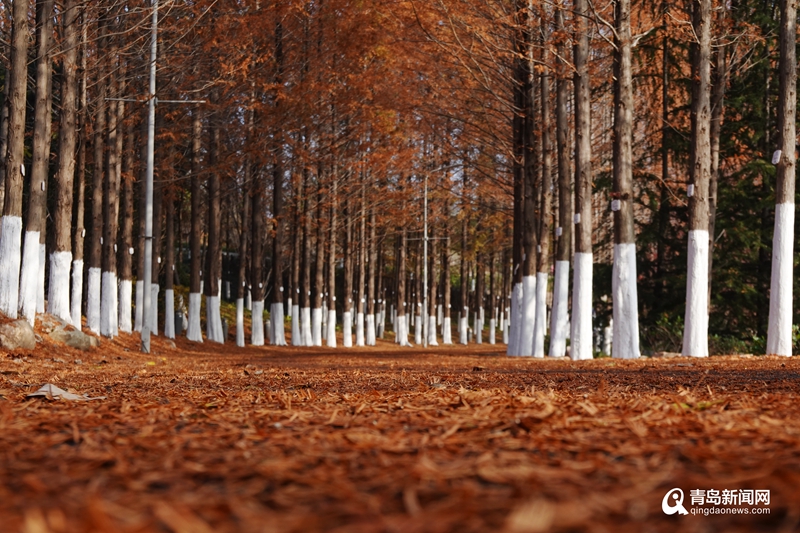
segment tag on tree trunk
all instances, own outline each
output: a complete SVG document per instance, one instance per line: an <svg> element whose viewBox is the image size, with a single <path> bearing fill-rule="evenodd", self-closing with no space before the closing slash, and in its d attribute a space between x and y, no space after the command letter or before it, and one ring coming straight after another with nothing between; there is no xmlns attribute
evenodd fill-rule
<svg viewBox="0 0 800 533"><path fill-rule="evenodd" d="M782 150L778 149L773 153L772 160L772 164L775 165L779 164L782 153Z"/></svg>

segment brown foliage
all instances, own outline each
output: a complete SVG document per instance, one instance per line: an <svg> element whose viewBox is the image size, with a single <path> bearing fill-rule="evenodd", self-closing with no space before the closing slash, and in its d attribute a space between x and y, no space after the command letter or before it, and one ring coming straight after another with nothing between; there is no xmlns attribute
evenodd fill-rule
<svg viewBox="0 0 800 533"><path fill-rule="evenodd" d="M799 361L773 358L645 359L638 361L599 360L580 362L507 358L488 345L407 353L387 344L342 355L322 348L248 349L177 341L177 350L155 337L150 357L137 353L137 337L124 335L90 354L44 343L30 354L3 354L0 362L0 519L4 531L51 532L110 531L584 531L707 531L794 530L800 518L797 489L800 484L798 393ZM673 487L696 488L771 489L771 515L665 517L660 500ZM24 398L46 381L107 400L72 403Z"/></svg>

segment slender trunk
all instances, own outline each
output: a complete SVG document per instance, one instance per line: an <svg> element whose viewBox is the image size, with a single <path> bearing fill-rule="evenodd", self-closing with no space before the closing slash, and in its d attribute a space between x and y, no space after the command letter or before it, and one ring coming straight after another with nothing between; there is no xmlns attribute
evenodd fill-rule
<svg viewBox="0 0 800 533"><path fill-rule="evenodd" d="M443 299L442 303L443 311L442 336L442 343L447 345L452 344L451 317L451 290L450 267L450 233L448 225L449 207L449 202L445 202L443 215L443 245L441 255L441 280Z"/></svg>
<svg viewBox="0 0 800 533"><path fill-rule="evenodd" d="M396 312L395 327L397 342L401 346L408 346L408 317L406 312L407 306L406 290L407 232L407 226L401 222L398 251L397 268Z"/></svg>
<svg viewBox="0 0 800 533"><path fill-rule="evenodd" d="M164 269L165 275L164 279L165 301L165 323L164 334L166 338L175 339L174 302L175 251L175 231L174 224L176 200L169 191L165 196L165 236Z"/></svg>
<svg viewBox="0 0 800 533"><path fill-rule="evenodd" d="M364 329L365 286L366 284L367 239L366 226L367 217L366 210L366 191L365 180L362 167L361 174L360 206L359 219L358 267L357 297L356 302L356 346L365 346Z"/></svg>
<svg viewBox="0 0 800 533"><path fill-rule="evenodd" d="M119 328L121 332L131 333L133 328L131 323L132 301L132 277L133 249L134 190L133 185L135 151L134 120L128 119L125 128L124 171L121 177L122 182L121 186L122 210L120 245L118 252L119 276Z"/></svg>
<svg viewBox="0 0 800 533"><path fill-rule="evenodd" d="M345 201L344 209L345 225L343 249L344 257L344 265L343 276L344 280L343 303L343 347L352 347L352 319L353 303L352 299L353 293L353 256L352 213L352 205L349 196Z"/></svg>
<svg viewBox="0 0 800 533"><path fill-rule="evenodd" d="M77 118L79 132L75 180L74 229L72 233L72 248L73 256L70 315L72 326L80 330L82 326L81 318L82 314L84 262L84 240L86 232L84 223L85 209L85 195L86 149L88 142L88 137L86 133L87 111L87 61L85 47L88 39L84 8L82 12L80 26L81 32L80 65L81 74L78 92L79 106Z"/></svg>
<svg viewBox="0 0 800 533"><path fill-rule="evenodd" d="M73 256L71 244L72 226L72 217L77 138L76 124L78 87L77 74L77 66L79 35L79 25L77 0L65 0L62 20L64 41L63 76L61 87L61 106L58 167L56 175L56 196L54 218L54 249L50 256L50 268L48 306L48 312L66 321L72 322L69 293L70 287L70 270Z"/></svg>
<svg viewBox="0 0 800 533"><path fill-rule="evenodd" d="M690 175L689 220L689 244L686 298L686 310L682 353L686 356L708 357L708 303L708 250L710 157L710 111L711 0L693 0L693 28L698 41L692 44L692 74L693 86L691 115L692 121L692 147L690 155Z"/></svg>
<svg viewBox="0 0 800 533"><path fill-rule="evenodd" d="M461 307L459 315L459 342L464 345L468 345L468 315L469 311L468 302L468 276L467 267L468 245L468 228L469 222L466 216L466 208L465 215L462 220L461 231L460 278L460 297Z"/></svg>
<svg viewBox="0 0 800 533"><path fill-rule="evenodd" d="M200 180L202 140L202 123L199 109L194 109L192 116L192 159L190 185L190 235L189 239L190 249L190 287L188 317L187 339L191 341L202 342L202 336L200 320L201 302L201 190Z"/></svg>
<svg viewBox="0 0 800 533"><path fill-rule="evenodd" d="M336 282L336 250L337 228L337 201L338 185L337 181L338 177L335 164L332 169L330 202L329 211L329 227L328 276L328 310L326 340L327 347L336 348Z"/></svg>
<svg viewBox="0 0 800 533"><path fill-rule="evenodd" d="M22 217L24 165L24 147L27 80L27 54L30 31L27 23L29 1L15 1L12 5L12 14L11 69L9 87L9 122L8 145L5 163L5 192L2 223L0 227L0 312L11 318L16 318L18 312Z"/></svg>
<svg viewBox="0 0 800 533"><path fill-rule="evenodd" d="M323 201L322 186L321 182L323 178L321 168L317 176L317 182L316 221L317 225L316 230L316 237L314 274L314 294L312 314L312 342L314 346L322 346L322 307L324 295L324 244L325 230L323 218Z"/></svg>
<svg viewBox="0 0 800 533"><path fill-rule="evenodd" d="M376 344L376 326L375 322L376 302L376 275L377 253L376 222L376 218L374 208L370 208L369 213L369 228L368 251L369 256L367 282L367 289L366 338L366 345L372 346Z"/></svg>
<svg viewBox="0 0 800 533"><path fill-rule="evenodd" d="M303 346L311 346L313 343L310 320L311 294L311 284L312 236L311 232L312 212L310 197L310 172L304 167L302 173L303 185L301 198L302 202L302 210L300 214L302 221L302 250L300 295L301 317L301 334Z"/></svg>
<svg viewBox="0 0 800 533"><path fill-rule="evenodd" d="M250 216L250 223L252 250L250 257L251 264L250 275L251 307L251 343L255 346L263 346L265 342L263 325L264 321L263 317L265 293L263 275L263 247L265 231L265 192L262 180L252 177L252 171L250 177L253 181Z"/></svg>
<svg viewBox="0 0 800 533"><path fill-rule="evenodd" d="M51 93L52 73L50 43L53 27L53 0L37 0L36 5L37 27L36 31L37 45L36 76L32 167L29 178L29 190L28 207L25 220L26 226L20 275L19 300L19 310L32 326L34 324L37 305L39 270L45 265L40 265L40 250L41 234L45 231L46 187L48 180L51 139L51 116L52 102Z"/></svg>
<svg viewBox="0 0 800 533"><path fill-rule="evenodd" d="M711 309L711 288L713 265L713 259L715 239L715 228L717 205L717 193L720 170L719 168L720 156L721 129L724 110L724 100L727 82L727 59L726 46L722 45L716 50L716 64L713 76L711 104L710 142L711 160L709 191L709 243L708 266L708 297L709 313ZM724 13L719 17L724 17Z"/></svg>
<svg viewBox="0 0 800 533"><path fill-rule="evenodd" d="M775 228L774 226L769 323L766 354L792 356L792 307L794 216L796 144L796 20L797 16L795 0L781 0L780 6L781 12L778 113L778 129L781 151L777 167Z"/></svg>
<svg viewBox="0 0 800 533"><path fill-rule="evenodd" d="M663 28L664 34L662 42L662 91L661 96L662 102L661 153L661 177L658 219L657 251L655 268L656 278L655 292L657 297L662 296L665 286L663 274L667 251L667 230L670 218L670 193L668 185L669 175L669 163L668 140L670 128L669 123L669 53L666 21ZM667 16L665 6L665 20Z"/></svg>
<svg viewBox="0 0 800 533"><path fill-rule="evenodd" d="M575 170L576 174L575 193L575 249L573 279L571 348L570 357L577 360L593 358L592 325L592 282L593 272L592 237L592 205L591 132L591 97L589 65L588 21L591 14L587 0L575 0L575 24L576 39L573 51L575 70L574 80L575 102Z"/></svg>
<svg viewBox="0 0 800 533"><path fill-rule="evenodd" d="M547 331L547 292L551 261L550 246L552 227L553 180L552 165L551 115L550 96L550 70L545 67L541 74L540 79L542 156L541 165L542 177L540 190L541 194L541 204L539 212L539 224L538 265L536 285L536 307L532 356L537 357L545 357L545 338ZM548 22L543 18L542 25L542 39L544 44L542 55L543 64L548 65L549 58L547 47L549 37Z"/></svg>
<svg viewBox="0 0 800 533"><path fill-rule="evenodd" d="M615 243L612 282L613 320L612 357L626 359L639 357L638 305L633 203L633 154L632 150L633 106L630 12L630 0L616 0L616 46L614 68L615 74L613 167L612 210L614 214Z"/></svg>
<svg viewBox="0 0 800 533"><path fill-rule="evenodd" d="M237 317L236 344L240 347L245 347L244 332L244 299L247 287L247 273L250 256L248 247L249 243L248 237L251 231L251 206L252 200L251 195L252 163L248 156L244 165L242 193L242 221L239 236L239 244L238 249L239 259L237 277L236 297Z"/></svg>
<svg viewBox="0 0 800 533"><path fill-rule="evenodd" d="M221 276L221 208L219 166L220 134L219 127L216 123L217 117L213 115L210 119L211 137L209 151L209 174L207 182L208 200L207 219L208 241L206 256L206 274L204 284L206 303L207 336L209 340L220 343L225 343L220 313L219 283Z"/></svg>
<svg viewBox="0 0 800 533"><path fill-rule="evenodd" d="M272 242L273 254L272 274L273 278L272 303L270 311L271 319L271 332L270 339L273 345L286 346L284 327L284 319L283 304L284 298L283 275L283 244L285 228L283 191L284 181L283 161L282 156L283 144L280 127L276 129L273 139L273 205L274 233ZM283 73L283 30L280 17L276 17L275 34L275 87L282 87ZM280 105L281 101L277 88L274 100L274 113L276 117L280 116L281 110ZM291 292L289 298L291 304Z"/></svg>
<svg viewBox="0 0 800 533"><path fill-rule="evenodd" d="M496 254L493 250L490 255L489 282L489 325L488 340L489 344L494 345L495 341L496 327L497 323L496 321L497 317L496 308L497 303L496 290L496 274L495 270L496 260Z"/></svg>
<svg viewBox="0 0 800 533"><path fill-rule="evenodd" d="M558 170L558 225L555 232L556 246L556 260L554 276L553 302L551 316L551 327L549 356L560 357L565 356L568 321L568 293L572 227L572 194L568 140L567 106L568 98L568 81L566 77L564 61L567 56L566 44L560 39L557 48L559 59L558 64L559 68L556 85L556 135ZM560 32L564 32L563 8L559 7L556 12L557 27Z"/></svg>

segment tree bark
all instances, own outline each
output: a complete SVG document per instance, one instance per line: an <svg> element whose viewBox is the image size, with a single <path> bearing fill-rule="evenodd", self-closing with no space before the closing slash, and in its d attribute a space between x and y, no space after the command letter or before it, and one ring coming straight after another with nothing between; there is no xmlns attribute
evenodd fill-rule
<svg viewBox="0 0 800 533"><path fill-rule="evenodd" d="M794 237L796 138L796 86L797 82L796 63L796 23L797 13L796 0L781 0L780 5L781 16L779 74L778 122L779 143L781 152L777 165L776 208L773 244L769 323L766 354L792 356L793 241Z"/></svg>
<svg viewBox="0 0 800 533"><path fill-rule="evenodd" d="M593 359L592 324L592 279L593 275L592 232L593 227L592 219L591 116L591 95L589 65L588 21L591 14L587 0L575 0L575 29L576 37L573 51L575 71L573 84L575 93L575 170L576 174L574 223L575 227L575 254L573 264L573 282L571 348L570 355L573 360Z"/></svg>
<svg viewBox="0 0 800 533"><path fill-rule="evenodd" d="M693 85L691 114L692 126L690 161L690 177L689 218L689 244L686 298L686 311L682 354L686 356L708 357L708 270L709 186L711 159L710 148L710 110L711 0L693 0L693 28L698 41L692 44L692 75Z"/></svg>
<svg viewBox="0 0 800 533"><path fill-rule="evenodd" d="M190 187L190 255L190 287L188 317L187 339L191 341L202 342L202 336L200 320L201 302L201 194L200 176L201 168L202 133L202 123L199 109L195 109L192 114L192 157Z"/></svg>
<svg viewBox="0 0 800 533"><path fill-rule="evenodd" d="M612 275L613 334L612 357L630 359L639 357L638 297L637 293L636 254L634 231L632 153L633 105L630 12L630 0L616 0L616 25L614 70L615 74L614 111L614 123L612 209L614 213L615 247Z"/></svg>
<svg viewBox="0 0 800 533"><path fill-rule="evenodd" d="M224 338L220 313L219 283L221 276L221 212L220 181L218 164L219 160L220 140L219 126L216 122L218 116L211 116L210 121L210 129L211 135L209 151L209 174L207 182L208 202L207 214L208 244L206 255L206 274L204 284L204 290L206 297L207 338L213 342L224 343Z"/></svg>

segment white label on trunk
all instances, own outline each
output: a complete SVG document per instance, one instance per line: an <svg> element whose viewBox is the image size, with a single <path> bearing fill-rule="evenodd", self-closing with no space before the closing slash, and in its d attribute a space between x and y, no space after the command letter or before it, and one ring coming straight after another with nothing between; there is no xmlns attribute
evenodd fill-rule
<svg viewBox="0 0 800 533"><path fill-rule="evenodd" d="M81 237L85 237L86 233L86 232L85 228L84 228L81 233Z"/></svg>
<svg viewBox="0 0 800 533"><path fill-rule="evenodd" d="M611 210L615 212L620 210L621 206L621 203L619 199L615 199L611 201Z"/></svg>
<svg viewBox="0 0 800 533"><path fill-rule="evenodd" d="M692 197L694 194L694 184L689 184L687 187L687 197Z"/></svg>
<svg viewBox="0 0 800 533"><path fill-rule="evenodd" d="M541 245L537 245L537 253L541 254L542 250Z"/></svg>
<svg viewBox="0 0 800 533"><path fill-rule="evenodd" d="M336 297L334 295L333 297L333 301L336 301Z"/></svg>
<svg viewBox="0 0 800 533"><path fill-rule="evenodd" d="M772 157L772 161L771 161L773 165L777 165L780 161L781 156L783 151L779 149L774 152Z"/></svg>
<svg viewBox="0 0 800 533"><path fill-rule="evenodd" d="M157 260L158 264L161 264L161 257L158 257Z"/></svg>
<svg viewBox="0 0 800 533"><path fill-rule="evenodd" d="M279 289L281 293L282 292L284 291L284 287L282 285Z"/></svg>
<svg viewBox="0 0 800 533"><path fill-rule="evenodd" d="M45 183L43 180L41 183L41 190L44 191L45 191Z"/></svg>
<svg viewBox="0 0 800 533"><path fill-rule="evenodd" d="M103 242L103 237L100 237L100 243L102 246Z"/></svg>
<svg viewBox="0 0 800 533"><path fill-rule="evenodd" d="M129 255L134 255L134 249L135 248L131 247L129 249Z"/></svg>
<svg viewBox="0 0 800 533"><path fill-rule="evenodd" d="M556 230L556 236L558 237L562 236L563 231L562 227L557 227Z"/></svg>
<svg viewBox="0 0 800 533"><path fill-rule="evenodd" d="M117 252L117 246L118 245L114 244L114 252Z"/></svg>
<svg viewBox="0 0 800 533"><path fill-rule="evenodd" d="M258 284L259 288L262 288L262 283L260 283Z"/></svg>
<svg viewBox="0 0 800 533"><path fill-rule="evenodd" d="M20 166L20 171L22 176L24 177L25 175L25 166L26 165L22 164Z"/></svg>
<svg viewBox="0 0 800 533"><path fill-rule="evenodd" d="M580 224L581 219L581 215L580 213L576 213L574 216L574 224Z"/></svg>

